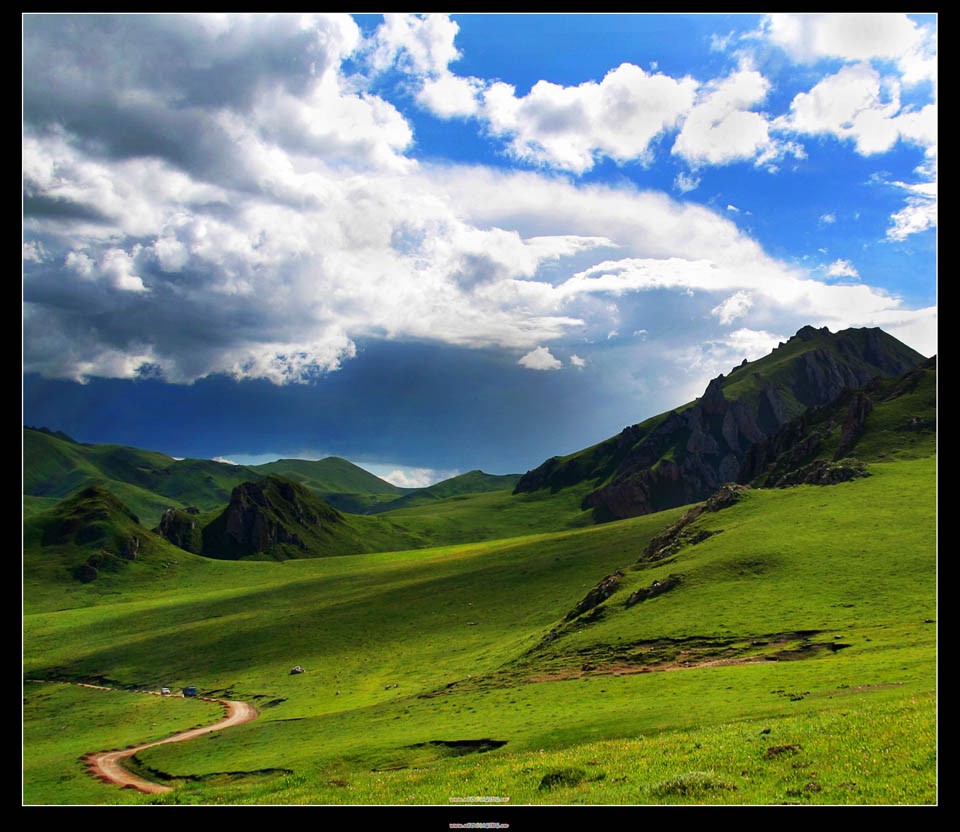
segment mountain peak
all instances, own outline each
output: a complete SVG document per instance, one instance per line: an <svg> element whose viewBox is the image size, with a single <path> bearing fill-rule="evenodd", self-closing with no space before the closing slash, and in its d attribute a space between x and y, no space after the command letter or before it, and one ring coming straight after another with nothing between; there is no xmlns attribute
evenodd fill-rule
<svg viewBox="0 0 960 832"><path fill-rule="evenodd" d="M583 498L583 508L595 508L598 519L616 519L650 513L705 499L726 482L734 480L747 450L810 408L825 406L846 390L857 390L878 377L896 377L924 362L924 357L879 328L850 328L837 333L807 325L769 355L750 363L749 372L736 368L727 377L722 374L711 380L702 396L693 403L626 429L618 436L569 457L549 460L519 480L515 492L534 491L547 486L555 490L590 480L599 486Z"/></svg>

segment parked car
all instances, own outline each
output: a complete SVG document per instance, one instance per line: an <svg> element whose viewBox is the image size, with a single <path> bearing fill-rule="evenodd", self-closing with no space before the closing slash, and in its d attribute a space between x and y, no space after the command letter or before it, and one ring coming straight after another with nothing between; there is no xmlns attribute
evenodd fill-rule
<svg viewBox="0 0 960 832"><path fill-rule="evenodd" d="M183 688L183 697L193 697L198 695L197 689L195 685L190 685Z"/></svg>
<svg viewBox="0 0 960 832"><path fill-rule="evenodd" d="M168 687L162 687L161 690L161 695L170 695L171 691Z"/></svg>

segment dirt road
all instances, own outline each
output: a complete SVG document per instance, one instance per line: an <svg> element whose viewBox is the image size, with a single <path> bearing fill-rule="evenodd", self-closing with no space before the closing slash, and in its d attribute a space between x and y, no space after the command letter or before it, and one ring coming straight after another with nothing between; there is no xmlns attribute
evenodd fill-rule
<svg viewBox="0 0 960 832"><path fill-rule="evenodd" d="M225 718L217 723L183 732L164 739L124 749L101 752L91 752L82 758L87 766L90 774L102 780L124 787L132 787L149 794L158 794L172 791L170 787L151 782L133 774L122 766L121 761L144 749L162 744L189 740L201 735L251 721L260 715L250 704L240 701L209 699L202 700L216 702L224 706Z"/></svg>

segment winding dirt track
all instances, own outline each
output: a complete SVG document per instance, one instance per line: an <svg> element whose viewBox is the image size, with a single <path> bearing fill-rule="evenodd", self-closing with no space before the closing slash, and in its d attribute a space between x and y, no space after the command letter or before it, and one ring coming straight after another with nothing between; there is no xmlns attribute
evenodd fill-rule
<svg viewBox="0 0 960 832"><path fill-rule="evenodd" d="M225 718L217 723L193 729L159 740L124 749L89 753L82 758L91 775L106 782L112 783L122 787L131 787L148 794L158 794L172 791L171 787L161 785L136 776L122 766L121 761L144 749L161 744L186 741L211 732L252 721L260 715L250 704L240 701L201 698L202 701L216 702L224 706Z"/></svg>

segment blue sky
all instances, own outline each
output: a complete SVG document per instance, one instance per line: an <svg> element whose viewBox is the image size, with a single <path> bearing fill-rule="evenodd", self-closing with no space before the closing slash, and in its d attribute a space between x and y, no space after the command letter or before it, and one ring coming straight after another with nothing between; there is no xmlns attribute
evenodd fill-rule
<svg viewBox="0 0 960 832"><path fill-rule="evenodd" d="M711 377L763 355L802 326L879 326L926 355L936 353L937 81L936 16L872 15L280 15L276 16L26 15L23 19L23 327L24 423L64 430L82 441L123 443L189 456L248 462L341 455L401 485L420 485L475 468L497 473L524 471L552 455L572 452L700 394Z"/></svg>

